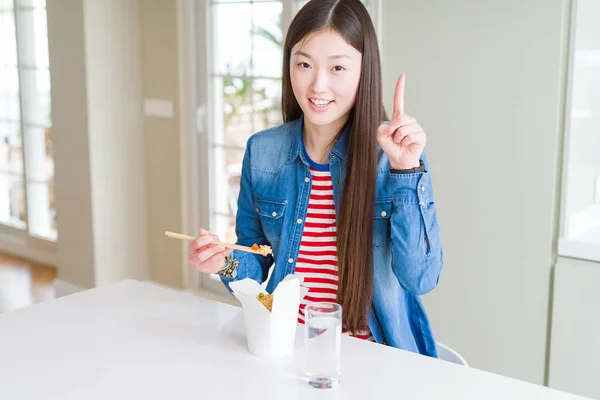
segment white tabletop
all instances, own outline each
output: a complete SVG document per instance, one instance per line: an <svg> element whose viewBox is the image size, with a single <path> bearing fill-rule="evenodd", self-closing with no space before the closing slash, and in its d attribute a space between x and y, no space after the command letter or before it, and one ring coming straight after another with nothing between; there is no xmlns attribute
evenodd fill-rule
<svg viewBox="0 0 600 400"><path fill-rule="evenodd" d="M299 326L296 353L287 357L271 360L256 358L247 351L241 309L148 283L135 281L124 281L117 284L87 291L0 315L0 399L87 399L262 399L384 399L529 399L575 399L579 397L474 369L464 367L349 337L342 337L342 383L334 389L316 389L309 387L302 378L303 330Z"/></svg>

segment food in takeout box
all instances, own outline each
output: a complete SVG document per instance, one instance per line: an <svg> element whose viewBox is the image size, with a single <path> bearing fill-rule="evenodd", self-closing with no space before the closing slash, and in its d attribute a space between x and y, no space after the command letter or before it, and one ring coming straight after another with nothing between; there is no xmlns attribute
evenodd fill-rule
<svg viewBox="0 0 600 400"><path fill-rule="evenodd" d="M229 283L230 288L241 303L245 322L248 348L251 354L261 357L277 357L292 353L298 324L297 319L301 300L306 294L308 289L301 286L302 278L291 273L282 280L271 294L266 293L258 282L249 278Z"/></svg>
<svg viewBox="0 0 600 400"><path fill-rule="evenodd" d="M257 299L270 311L272 311L273 294L266 294L261 292L257 295Z"/></svg>

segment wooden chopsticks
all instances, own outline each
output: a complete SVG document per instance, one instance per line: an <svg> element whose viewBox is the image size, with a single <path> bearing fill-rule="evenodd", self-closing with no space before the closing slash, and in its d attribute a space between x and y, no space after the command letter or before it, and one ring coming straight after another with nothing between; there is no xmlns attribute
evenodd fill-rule
<svg viewBox="0 0 600 400"><path fill-rule="evenodd" d="M216 241L212 243L215 245L222 246L227 248L231 248L250 253L266 256L273 253L270 246L259 246L259 249L254 249L251 247L234 244L227 243ZM198 239L192 236L166 231L165 235L169 237L183 240L187 240L192 241Z"/></svg>

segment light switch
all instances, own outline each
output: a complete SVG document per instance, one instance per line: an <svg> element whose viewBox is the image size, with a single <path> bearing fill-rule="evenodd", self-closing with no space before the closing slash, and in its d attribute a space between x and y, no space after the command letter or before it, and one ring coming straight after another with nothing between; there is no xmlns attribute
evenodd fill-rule
<svg viewBox="0 0 600 400"><path fill-rule="evenodd" d="M173 118L174 113L173 108L173 101L165 99L147 98L144 101L144 116L163 118Z"/></svg>

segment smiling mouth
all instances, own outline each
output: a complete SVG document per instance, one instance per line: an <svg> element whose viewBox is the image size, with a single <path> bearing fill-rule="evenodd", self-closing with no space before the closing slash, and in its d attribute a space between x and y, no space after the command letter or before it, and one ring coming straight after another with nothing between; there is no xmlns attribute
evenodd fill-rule
<svg viewBox="0 0 600 400"><path fill-rule="evenodd" d="M326 106L332 102L333 102L332 100L328 100L320 99L309 98L310 102L317 106L321 107Z"/></svg>

